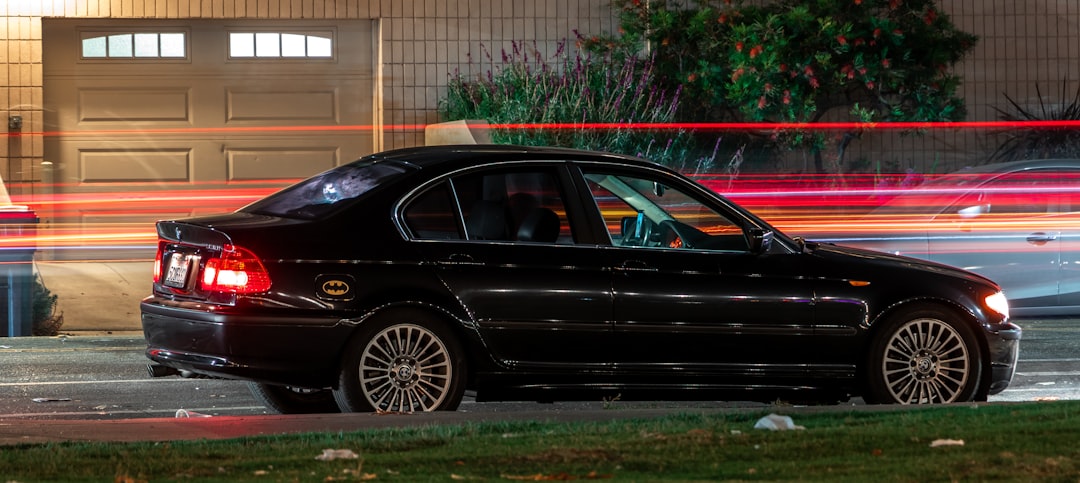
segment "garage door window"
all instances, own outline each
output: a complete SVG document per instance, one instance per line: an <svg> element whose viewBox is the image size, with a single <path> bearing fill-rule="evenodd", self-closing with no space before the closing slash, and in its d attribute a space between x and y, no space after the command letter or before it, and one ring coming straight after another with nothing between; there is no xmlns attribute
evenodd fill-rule
<svg viewBox="0 0 1080 483"><path fill-rule="evenodd" d="M136 58L149 59L158 58L177 59L186 57L186 34L182 32L141 32L137 33L84 33L82 40L82 57L93 59L115 58L126 59Z"/></svg>
<svg viewBox="0 0 1080 483"><path fill-rule="evenodd" d="M231 58L331 58L333 48L331 34L315 34L264 32L231 32L229 36L229 52Z"/></svg>

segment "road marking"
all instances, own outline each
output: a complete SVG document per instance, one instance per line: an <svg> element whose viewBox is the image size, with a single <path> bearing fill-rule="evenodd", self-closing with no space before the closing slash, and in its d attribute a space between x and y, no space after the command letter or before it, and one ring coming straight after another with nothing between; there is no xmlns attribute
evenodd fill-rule
<svg viewBox="0 0 1080 483"><path fill-rule="evenodd" d="M1043 362L1080 362L1080 358L1052 358L1048 359L1019 359L1018 363Z"/></svg>
<svg viewBox="0 0 1080 483"><path fill-rule="evenodd" d="M141 352L143 349L128 347L83 347L61 348L22 348L7 346L1 346L0 353L51 353L74 352Z"/></svg>
<svg viewBox="0 0 1080 483"><path fill-rule="evenodd" d="M69 412L29 413L7 414L0 416L0 427L6 426L3 421L7 419L28 418L47 418L51 420L61 419L65 416L73 417L80 416L137 415L157 414L159 413L171 416L177 412L177 409L150 409L148 410L85 411ZM266 410L265 406L239 406L234 407L192 408L182 408L192 413L199 413L206 415L211 412L215 412L220 413L224 411L241 411Z"/></svg>
<svg viewBox="0 0 1080 483"><path fill-rule="evenodd" d="M196 378L175 378L173 379L147 379L125 380L106 380L84 381L53 381L31 382L16 382L0 383L0 387L31 386L75 385L101 384L116 383L162 383L175 382L196 383L229 382L238 383L243 381L235 381L220 379Z"/></svg>
<svg viewBox="0 0 1080 483"><path fill-rule="evenodd" d="M1017 372L1014 374L1020 376L1035 377L1059 377L1076 376L1080 376L1080 371L1049 371L1047 372Z"/></svg>

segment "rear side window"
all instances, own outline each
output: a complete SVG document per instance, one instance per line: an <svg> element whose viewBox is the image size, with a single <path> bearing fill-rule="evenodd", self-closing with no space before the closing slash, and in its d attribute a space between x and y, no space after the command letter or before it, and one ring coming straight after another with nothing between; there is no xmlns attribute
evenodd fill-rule
<svg viewBox="0 0 1080 483"><path fill-rule="evenodd" d="M424 193L411 202L404 212L405 223L415 238L431 240L452 240L461 239L462 237L454 210L452 198L447 184L444 182Z"/></svg>
<svg viewBox="0 0 1080 483"><path fill-rule="evenodd" d="M552 170L534 168L474 173L457 177L453 181L454 190L458 197L458 204L463 211L464 225L468 240L491 240L570 244L574 241L557 177Z"/></svg>
<svg viewBox="0 0 1080 483"><path fill-rule="evenodd" d="M519 242L550 244L572 244L574 241L557 174L550 168L512 168L468 173L455 177L432 188L410 201L403 211L404 223L414 238L428 240L477 240Z"/></svg>
<svg viewBox="0 0 1080 483"><path fill-rule="evenodd" d="M387 183L413 169L406 165L390 161L360 160L325 172L300 182L268 197L244 207L239 211L290 218L315 219L327 214L349 201L358 198L379 186Z"/></svg>

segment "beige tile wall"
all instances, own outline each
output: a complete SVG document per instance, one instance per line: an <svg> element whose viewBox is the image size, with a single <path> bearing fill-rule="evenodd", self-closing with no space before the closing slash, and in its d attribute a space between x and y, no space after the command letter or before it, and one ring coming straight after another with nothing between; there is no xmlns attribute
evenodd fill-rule
<svg viewBox="0 0 1080 483"><path fill-rule="evenodd" d="M479 73L491 67L480 54L481 45L497 53L514 42L535 42L545 51L559 41L573 36L573 29L589 32L611 31L615 21L605 0L97 0L0 0L0 113L5 121L11 114L24 117L23 136L8 136L0 151L7 162L0 164L0 175L18 193L18 181L39 181L44 137L57 134L45 132L40 108L42 104L41 23L43 17L126 18L255 18L259 19L326 18L358 19L375 18L381 19L384 124L386 128L383 149L423 144L423 124L437 121L437 104L448 76L453 72Z"/></svg>

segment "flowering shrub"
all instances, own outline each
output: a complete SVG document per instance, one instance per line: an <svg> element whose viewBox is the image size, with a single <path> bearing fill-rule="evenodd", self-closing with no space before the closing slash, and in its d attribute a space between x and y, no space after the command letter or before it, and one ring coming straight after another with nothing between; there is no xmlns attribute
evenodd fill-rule
<svg viewBox="0 0 1080 483"><path fill-rule="evenodd" d="M595 38L592 45L603 50L605 45L617 44L621 50L647 41L657 65L657 78L665 87L684 86L682 120L704 121L815 122L830 114L830 120L873 122L908 121L957 121L966 115L962 99L955 96L960 79L949 70L973 47L978 38L957 29L931 0L778 0L754 6L731 0L715 1L699 0L694 7L685 7L687 2L662 0L613 0L620 13L621 29L619 38ZM793 147L810 147L819 157L826 138L795 131L773 133L778 142ZM860 133L850 133L838 137L844 145ZM822 168L820 157L816 161L820 172Z"/></svg>
<svg viewBox="0 0 1080 483"><path fill-rule="evenodd" d="M637 123L668 123L674 121L679 101L679 86L663 87L654 80L655 65L650 59L640 60L634 56L616 52L592 55L578 51L570 55L563 41L550 62L522 44L515 43L511 52L502 52L502 63L478 79L455 74L448 82L447 94L440 107L442 117L447 120L482 119L497 125L539 124L544 127L521 126L497 127L490 132L494 143L571 147L636 155L682 168L692 140L685 130L643 130L634 128ZM589 123L609 123L618 125L610 129L594 129L581 126Z"/></svg>

